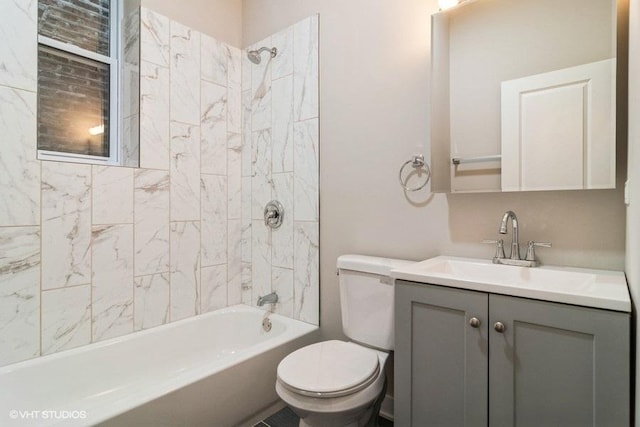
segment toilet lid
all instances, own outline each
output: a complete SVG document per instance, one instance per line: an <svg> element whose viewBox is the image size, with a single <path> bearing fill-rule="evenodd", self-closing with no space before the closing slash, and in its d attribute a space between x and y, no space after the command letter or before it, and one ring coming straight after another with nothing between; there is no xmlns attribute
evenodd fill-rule
<svg viewBox="0 0 640 427"><path fill-rule="evenodd" d="M329 394L331 397L353 393L369 385L376 377L380 370L377 352L352 343L334 340L309 345L290 354L281 361L277 370L278 377L283 384L294 391L307 395L320 396Z"/></svg>

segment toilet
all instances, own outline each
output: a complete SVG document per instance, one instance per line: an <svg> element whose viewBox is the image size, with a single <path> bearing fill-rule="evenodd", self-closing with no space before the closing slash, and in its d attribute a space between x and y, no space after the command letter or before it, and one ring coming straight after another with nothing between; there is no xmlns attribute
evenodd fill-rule
<svg viewBox="0 0 640 427"><path fill-rule="evenodd" d="M285 357L278 365L276 387L277 394L300 418L300 427L347 427L376 426L380 407L387 388L385 370L390 350L394 350L394 284L388 273L393 269L413 263L411 261L356 255L343 255L337 259L343 331L350 341L331 340L317 343L301 348Z"/></svg>

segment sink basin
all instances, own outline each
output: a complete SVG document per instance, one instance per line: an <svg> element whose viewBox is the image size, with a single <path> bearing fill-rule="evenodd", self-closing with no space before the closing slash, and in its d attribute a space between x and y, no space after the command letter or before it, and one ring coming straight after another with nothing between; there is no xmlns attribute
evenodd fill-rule
<svg viewBox="0 0 640 427"><path fill-rule="evenodd" d="M424 283L537 299L628 312L632 309L624 273L615 271L547 266L533 268L494 264L489 260L440 256L391 271L392 278Z"/></svg>
<svg viewBox="0 0 640 427"><path fill-rule="evenodd" d="M501 265L475 260L451 259L444 258L425 266L425 271L432 274L439 274L445 276L454 276L463 280L476 281L508 285L522 285L539 286L553 285L557 282L557 286L588 286L596 282L597 274L589 272L564 270L560 269L535 268Z"/></svg>

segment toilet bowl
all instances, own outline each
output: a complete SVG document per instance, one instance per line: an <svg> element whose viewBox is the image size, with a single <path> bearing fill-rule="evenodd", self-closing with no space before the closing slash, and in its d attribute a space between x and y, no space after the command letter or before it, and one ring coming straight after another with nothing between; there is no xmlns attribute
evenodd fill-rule
<svg viewBox="0 0 640 427"><path fill-rule="evenodd" d="M350 427L377 426L379 408L387 390L385 370L389 354L393 347L393 324L394 286L388 275L390 270L412 262L408 261L357 255L345 255L338 259L343 327L345 334L354 341L331 340L309 345L288 355L280 362L277 372L276 390L281 399L300 417L300 427Z"/></svg>
<svg viewBox="0 0 640 427"><path fill-rule="evenodd" d="M276 390L278 394L301 418L300 426L376 426L371 417L376 418L386 387L385 365L388 358L388 353L367 348L354 343L341 341L326 341L305 347L287 356L278 367Z"/></svg>

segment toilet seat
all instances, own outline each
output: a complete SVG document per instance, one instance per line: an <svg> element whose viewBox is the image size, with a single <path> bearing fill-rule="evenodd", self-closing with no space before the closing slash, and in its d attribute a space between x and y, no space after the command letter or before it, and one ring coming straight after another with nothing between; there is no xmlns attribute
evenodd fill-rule
<svg viewBox="0 0 640 427"><path fill-rule="evenodd" d="M369 386L378 376L380 372L380 362L377 352L353 343L335 340L331 340L309 345L290 354L282 360L278 367L277 373L280 383L289 390L300 395L318 398L333 398L345 396L355 393Z"/></svg>

